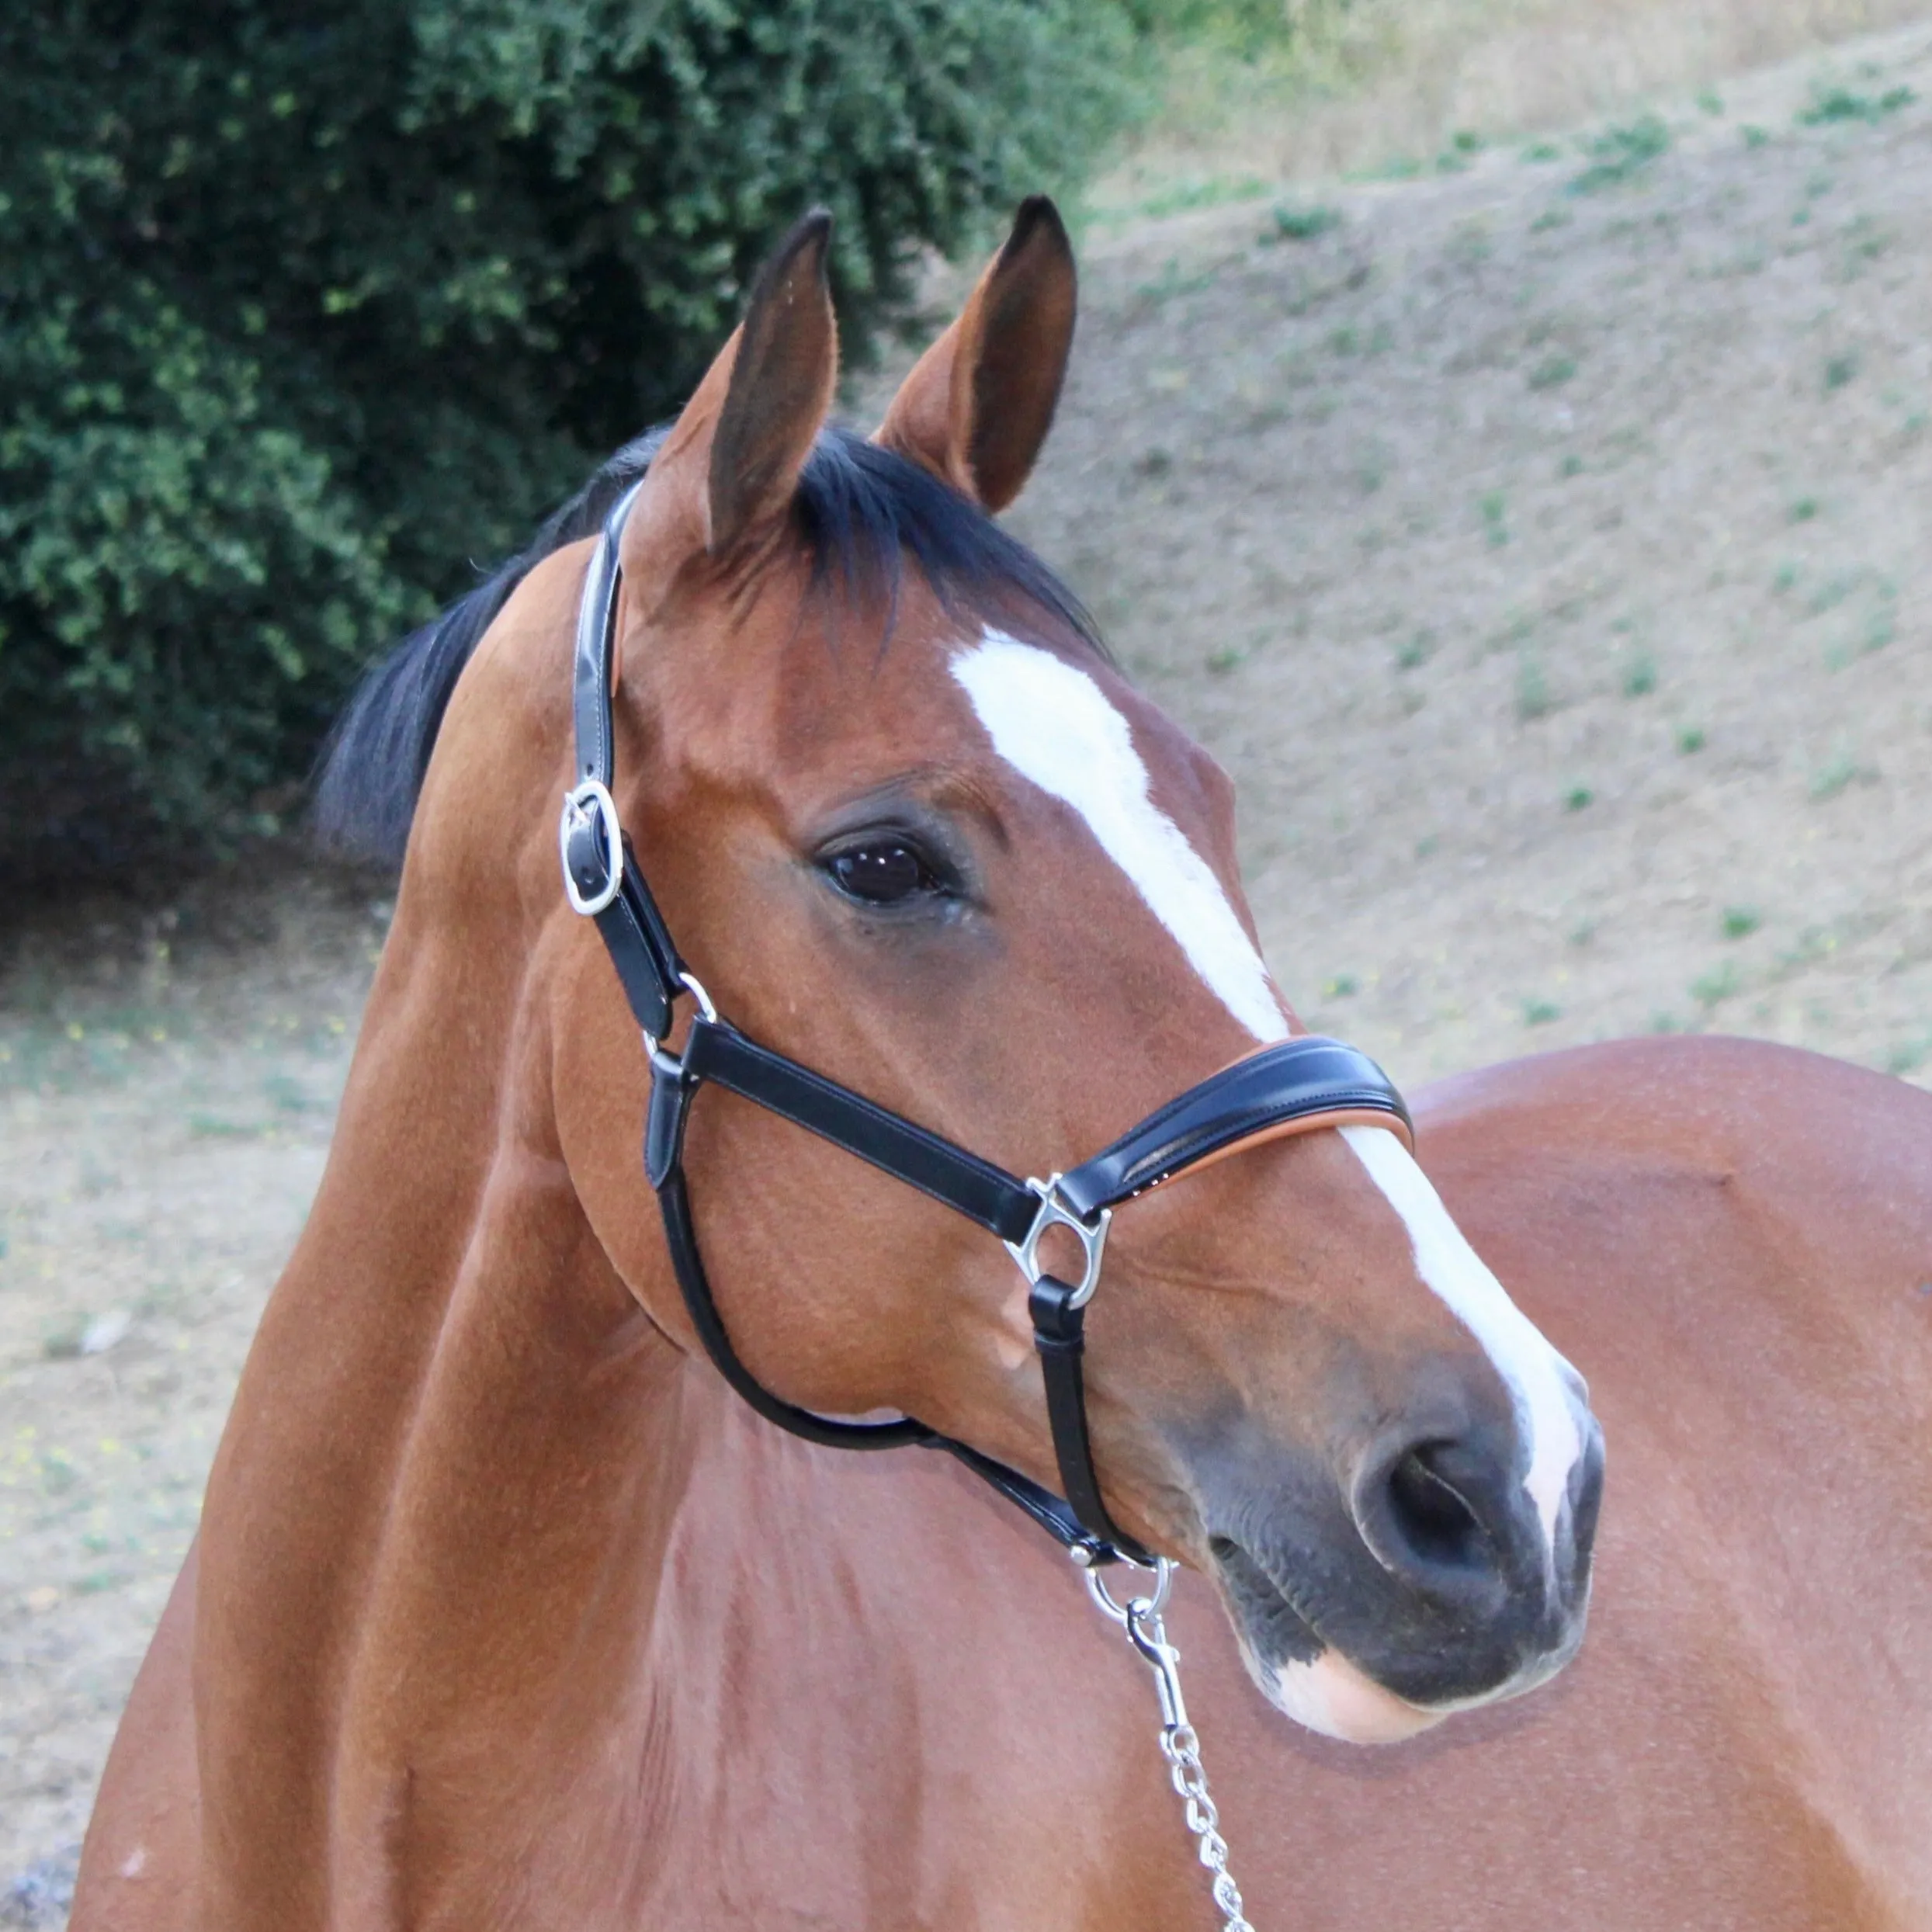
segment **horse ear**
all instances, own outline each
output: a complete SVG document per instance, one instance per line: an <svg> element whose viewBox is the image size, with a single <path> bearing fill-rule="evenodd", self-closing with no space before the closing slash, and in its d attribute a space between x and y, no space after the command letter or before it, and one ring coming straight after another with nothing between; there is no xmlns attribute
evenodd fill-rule
<svg viewBox="0 0 1932 1932"><path fill-rule="evenodd" d="M834 397L838 373L838 335L825 268L831 217L817 209L798 222L758 272L744 317L692 395L652 466L654 495L674 490L693 512L702 508L702 546L715 556L729 553L755 529L786 512Z"/></svg>
<svg viewBox="0 0 1932 1932"><path fill-rule="evenodd" d="M1021 203L1008 240L982 276L959 317L920 359L891 404L874 440L921 464L989 509L997 512L1017 497L1034 464L1054 415L1071 346L1077 307L1077 272L1071 245L1057 210L1049 198L1035 196Z"/></svg>

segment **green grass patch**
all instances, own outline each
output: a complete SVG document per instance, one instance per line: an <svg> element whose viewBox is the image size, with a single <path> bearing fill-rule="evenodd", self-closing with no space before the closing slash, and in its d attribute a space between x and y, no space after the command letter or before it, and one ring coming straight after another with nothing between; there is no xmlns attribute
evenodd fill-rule
<svg viewBox="0 0 1932 1932"><path fill-rule="evenodd" d="M1514 709L1518 720L1528 723L1545 716L1555 706L1541 657L1534 650L1525 650L1519 658L1515 685Z"/></svg>
<svg viewBox="0 0 1932 1932"><path fill-rule="evenodd" d="M1809 795L1815 802L1825 802L1837 796L1861 775L1861 767L1849 750L1840 749L1829 761L1813 772L1808 783Z"/></svg>
<svg viewBox="0 0 1932 1932"><path fill-rule="evenodd" d="M1281 203L1271 210L1270 226L1260 238L1265 243L1287 241L1309 242L1341 226L1342 219L1340 211L1327 205L1297 206Z"/></svg>
<svg viewBox="0 0 1932 1932"><path fill-rule="evenodd" d="M1844 85L1834 85L1816 90L1810 103L1797 114L1798 124L1812 127L1853 122L1874 123L1914 102L1917 97L1911 87L1900 84L1879 95L1864 94Z"/></svg>
<svg viewBox="0 0 1932 1932"><path fill-rule="evenodd" d="M1670 148L1671 137L1667 125L1656 115L1648 115L1624 126L1611 127L1591 142L1586 151L1592 158L1592 165L1566 186L1569 194L1581 196L1598 193L1628 183L1648 168Z"/></svg>

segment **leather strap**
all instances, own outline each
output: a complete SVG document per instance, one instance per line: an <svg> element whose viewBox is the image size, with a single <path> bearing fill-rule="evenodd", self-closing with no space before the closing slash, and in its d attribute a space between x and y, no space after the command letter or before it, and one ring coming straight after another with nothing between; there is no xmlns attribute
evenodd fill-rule
<svg viewBox="0 0 1932 1932"><path fill-rule="evenodd" d="M721 1021L693 1021L682 1056L686 1071L699 1080L708 1079L796 1123L953 1209L1005 1240L1017 1243L1028 1233L1040 1205L1038 1196L1011 1174L803 1066L758 1044Z"/></svg>
<svg viewBox="0 0 1932 1932"><path fill-rule="evenodd" d="M573 667L573 711L578 778L609 786L614 774L613 666L621 574L618 540L643 480L641 477L619 497L607 515L593 553L579 604Z"/></svg>
<svg viewBox="0 0 1932 1932"><path fill-rule="evenodd" d="M1100 1492L1087 1425L1084 1382L1085 1304L1077 1300L1074 1288L1049 1275L1040 1277L1028 1298L1035 1348L1042 1366L1050 1427L1061 1478L1073 1514L1094 1539L1131 1561L1151 1567L1153 1555L1114 1525Z"/></svg>
<svg viewBox="0 0 1932 1932"><path fill-rule="evenodd" d="M684 967L626 835L619 828L608 789L614 774L614 653L621 574L618 558L622 529L642 480L619 497L607 516L591 557L579 608L573 665L573 709L578 783L566 802L561 838L562 863L580 907L590 907L634 1017L645 1035L657 1040L668 1033ZM614 892L610 876L615 854L619 876Z"/></svg>
<svg viewBox="0 0 1932 1932"><path fill-rule="evenodd" d="M1226 1067L1160 1108L1103 1150L1060 1178L1057 1191L1068 1207L1086 1219L1227 1153L1298 1126L1304 1131L1336 1123L1337 1116L1370 1117L1389 1126L1413 1146L1410 1119L1399 1092L1379 1066L1356 1048L1324 1036L1304 1035L1278 1043Z"/></svg>
<svg viewBox="0 0 1932 1932"><path fill-rule="evenodd" d="M730 1343L706 1276L693 1225L685 1180L681 1168L675 1168L657 1191L668 1242L685 1305L707 1353L730 1386L758 1413L796 1435L821 1445L852 1449L877 1449L932 1442L935 1432L911 1417L874 1423L853 1422L824 1417L784 1400L765 1387L745 1367Z"/></svg>

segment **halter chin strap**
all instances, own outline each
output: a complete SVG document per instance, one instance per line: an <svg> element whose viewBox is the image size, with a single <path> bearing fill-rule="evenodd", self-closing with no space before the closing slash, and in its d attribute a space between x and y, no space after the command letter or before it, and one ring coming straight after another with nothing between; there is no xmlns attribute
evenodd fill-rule
<svg viewBox="0 0 1932 1932"><path fill-rule="evenodd" d="M1265 1140L1335 1125L1372 1122L1412 1138L1400 1094L1376 1064L1352 1047L1327 1038L1302 1036L1265 1048L1188 1089L1080 1166L1046 1181L1025 1180L746 1036L724 1021L683 964L620 824L609 788L613 774L612 669L619 587L619 541L638 485L612 507L593 554L579 610L573 674L578 781L565 798L559 840L567 893L573 908L595 921L650 1055L651 1089L644 1135L645 1172L658 1199L673 1266L693 1328L728 1384L760 1414L796 1435L824 1445L864 1450L917 1445L946 1450L1025 1511L1086 1566L1155 1559L1112 1523L1100 1494L1087 1422L1084 1379L1084 1312L1098 1286L1112 1210L1134 1196ZM682 1159L685 1126L697 1091L715 1084L810 1131L952 1209L1002 1240L1029 1283L1029 1308L1064 1500L1012 1469L910 1417L869 1424L823 1417L782 1400L758 1382L737 1354L713 1298L697 1239ZM1044 1270L1039 1250L1052 1228L1069 1231L1083 1257L1079 1280L1070 1283ZM678 1004L689 995L696 1005L679 1052L667 1045Z"/></svg>

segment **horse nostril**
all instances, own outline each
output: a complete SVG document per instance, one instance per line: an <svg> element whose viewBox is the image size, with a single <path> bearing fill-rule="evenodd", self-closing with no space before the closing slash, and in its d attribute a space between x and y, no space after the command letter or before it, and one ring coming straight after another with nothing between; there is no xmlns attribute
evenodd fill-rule
<svg viewBox="0 0 1932 1932"><path fill-rule="evenodd" d="M1393 1578L1423 1594L1469 1604L1505 1587L1505 1573L1511 1567L1512 1518L1507 1496L1507 1463L1480 1433L1462 1437L1431 1438L1394 1444L1360 1472L1351 1500L1356 1527L1368 1549Z"/></svg>
<svg viewBox="0 0 1932 1932"><path fill-rule="evenodd" d="M1410 1554L1425 1568L1470 1570L1489 1566L1488 1541L1476 1511L1444 1469L1443 1464L1454 1457L1452 1445L1425 1442L1410 1448L1396 1459L1386 1478L1386 1493L1389 1521Z"/></svg>

